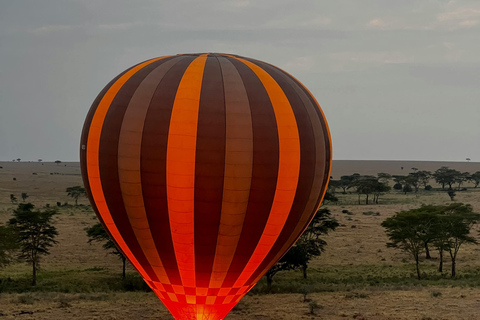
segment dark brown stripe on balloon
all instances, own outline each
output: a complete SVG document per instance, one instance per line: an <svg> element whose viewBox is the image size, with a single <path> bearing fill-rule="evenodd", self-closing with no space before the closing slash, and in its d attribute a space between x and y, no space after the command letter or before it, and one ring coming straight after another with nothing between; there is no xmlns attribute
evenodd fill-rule
<svg viewBox="0 0 480 320"><path fill-rule="evenodd" d="M178 269L171 233L167 203L166 182L166 166L161 164L166 162L167 143L171 112L179 84L186 69L196 57L186 56L170 69L159 84L150 104L145 121L142 139L141 162L141 174L143 194L146 212L150 226L155 226L156 232L152 234L156 246L159 250L159 255L172 285L181 285L182 283Z"/></svg>
<svg viewBox="0 0 480 320"><path fill-rule="evenodd" d="M225 122L225 101L222 74L217 57L209 56L206 61L200 98L197 133L195 176L194 217L196 287L208 287L210 280L216 248L216 244L221 215L225 162L225 137L226 133Z"/></svg>
<svg viewBox="0 0 480 320"><path fill-rule="evenodd" d="M247 210L242 231L234 258L222 287L233 286L236 280L242 272L254 251L266 225L275 194L279 160L279 144L276 120L272 105L268 95L262 83L250 68L236 59L227 58L235 66L243 80L250 104L252 118L253 136L253 163L251 188Z"/></svg>
<svg viewBox="0 0 480 320"><path fill-rule="evenodd" d="M266 71L278 84L282 89L289 101L293 111L297 123L300 141L300 166L299 179L293 204L288 217L282 230L274 245L263 261L247 282L249 284L268 266L270 262L279 252L297 225L308 201L315 173L315 138L310 120L308 114L302 101L290 84L287 82L286 76L283 72L279 72L268 64L253 60L245 59L257 65Z"/></svg>
<svg viewBox="0 0 480 320"><path fill-rule="evenodd" d="M324 160L325 165L325 169L323 179L322 189L317 200L315 208L318 208L323 198L325 191L328 186L328 181L330 177L331 161L332 157L331 150L331 146L330 135L328 131L328 126L318 104L312 96L310 92L296 79L290 75L286 75L290 78L295 82L306 95L311 102L314 107L315 113L316 113L321 124L321 128L323 132L324 143L325 147L324 149L326 153L323 159L316 159L319 160Z"/></svg>
<svg viewBox="0 0 480 320"><path fill-rule="evenodd" d="M124 71L108 83L97 96L89 110L86 117L83 127L80 142L80 163L83 182L88 197L93 209L95 212L97 217L103 226L106 232L109 233L108 228L106 228L104 222L99 213L96 205L93 199L90 187L90 183L88 179L87 166L87 161L86 157L88 145L87 144L90 127L93 118L99 104L105 94L116 81L127 72L133 68L138 65L138 64ZM110 236L111 240L113 238Z"/></svg>
<svg viewBox="0 0 480 320"><path fill-rule="evenodd" d="M102 187L107 205L117 228L131 251L153 281L158 281L158 279L148 262L136 238L129 221L123 202L118 173L118 141L125 111L132 96L139 85L150 72L170 58L166 58L153 63L140 70L131 77L123 86L112 101L105 118L100 139L99 154L99 168Z"/></svg>

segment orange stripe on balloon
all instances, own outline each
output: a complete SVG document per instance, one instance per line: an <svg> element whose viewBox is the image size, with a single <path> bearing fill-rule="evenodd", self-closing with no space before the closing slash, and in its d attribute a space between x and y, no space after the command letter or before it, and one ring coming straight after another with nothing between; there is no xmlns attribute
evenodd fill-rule
<svg viewBox="0 0 480 320"><path fill-rule="evenodd" d="M195 287L195 263L194 240L194 196L196 139L201 88L205 63L207 58L205 54L195 59L186 70L178 87L172 111L168 136L166 161L167 177L166 176L168 210L170 225L177 263L183 286L188 287Z"/></svg>
<svg viewBox="0 0 480 320"><path fill-rule="evenodd" d="M294 89L302 101L307 111L314 131L316 152L315 158L316 160L314 177L314 183L310 192L309 198L302 214L295 228L278 253L253 282L258 282L265 272L269 270L294 243L301 234L304 229L314 217L312 213L318 211L317 204L318 198L323 186L325 175L324 171L326 158L323 151L326 149L326 143L322 125L315 108L321 109L311 101L305 92L301 90L298 84L300 82L295 82L291 79L287 78L287 80ZM324 191L321 195L323 199Z"/></svg>
<svg viewBox="0 0 480 320"><path fill-rule="evenodd" d="M143 130L146 116L150 103L158 84L167 72L178 60L178 58L165 62L151 72L141 83L133 95L126 110L119 137L118 159L119 181L125 208L128 218L141 249L158 278L162 284L171 284L160 258L152 236L145 209L142 189L140 160L141 154L141 147Z"/></svg>
<svg viewBox="0 0 480 320"><path fill-rule="evenodd" d="M149 60L134 67L128 71L113 84L103 97L99 104L91 122L87 143L88 147L86 153L86 168L92 196L105 225L112 236L120 247L122 251L141 274L144 279L151 280L143 268L138 262L130 250L116 227L106 202L100 177L99 164L99 152L100 138L103 125L107 112L113 100L118 92L128 79L132 77L137 72L146 66L162 58L156 58Z"/></svg>
<svg viewBox="0 0 480 320"><path fill-rule="evenodd" d="M226 276L232 261L239 241L248 204L250 190L253 161L253 135L249 101L241 78L233 64L223 57L219 57L224 81L226 116L226 146L225 163L224 184L220 224L219 228L215 256L209 288L220 288Z"/></svg>
<svg viewBox="0 0 480 320"><path fill-rule="evenodd" d="M279 166L275 194L270 213L265 228L252 256L234 285L236 287L243 286L245 283L261 263L273 246L279 235L287 219L294 200L295 195L298 182L300 166L300 143L297 123L292 109L287 97L276 81L265 71L253 63L243 59L234 57L248 66L257 76L264 86L270 98L275 115L277 126L279 141Z"/></svg>

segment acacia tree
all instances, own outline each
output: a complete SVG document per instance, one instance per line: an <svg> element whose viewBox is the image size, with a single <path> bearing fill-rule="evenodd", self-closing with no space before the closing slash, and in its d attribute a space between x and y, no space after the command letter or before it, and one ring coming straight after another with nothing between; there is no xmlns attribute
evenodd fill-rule
<svg viewBox="0 0 480 320"><path fill-rule="evenodd" d="M111 239L108 234L99 222L91 227L85 229L87 236L91 239L87 240L90 245L92 241L99 242L105 242L102 246L105 250L112 251L109 253L116 255L121 259L123 264L122 273L122 278L125 279L126 275L126 258L124 254L119 250L115 244Z"/></svg>
<svg viewBox="0 0 480 320"><path fill-rule="evenodd" d="M470 175L469 180L473 182L474 182L474 187L477 188L480 183L480 171L476 171L476 172Z"/></svg>
<svg viewBox="0 0 480 320"><path fill-rule="evenodd" d="M357 173L355 173L351 175L347 175L341 176L341 177L339 181L339 187L343 189L343 194L346 194L346 190L347 190L353 186L353 183L361 176Z"/></svg>
<svg viewBox="0 0 480 320"><path fill-rule="evenodd" d="M458 173L455 179L455 183L457 183L458 184L457 189L459 190L461 189L461 185L465 182L469 180L470 178L471 177L469 172Z"/></svg>
<svg viewBox="0 0 480 320"><path fill-rule="evenodd" d="M477 244L477 240L470 235L470 232L474 224L476 224L480 219L480 214L474 213L471 204L455 203L447 206L444 206L442 214L440 217L441 222L445 229L441 236L443 236L442 240L451 258L451 276L453 279L456 275L456 261L457 255L461 246L466 243Z"/></svg>
<svg viewBox="0 0 480 320"><path fill-rule="evenodd" d="M54 238L59 234L53 225L52 218L57 213L55 209L47 208L43 210L34 210L34 205L30 203L21 203L14 212L14 216L10 219L8 223L14 230L20 251L19 258L24 260L32 266L32 286L36 286L37 273L42 255L48 255L50 246L51 247L58 242Z"/></svg>
<svg viewBox="0 0 480 320"><path fill-rule="evenodd" d="M419 171L417 171L416 174L418 178L421 185L423 185L424 189L426 189L432 175L433 174L429 171L421 170Z"/></svg>
<svg viewBox="0 0 480 320"><path fill-rule="evenodd" d="M434 179L435 178L436 182L442 185L442 190L446 189L445 188L445 185L448 184L450 190L452 189L452 185L458 181L458 177L462 174L458 171L457 170L448 168L448 167L443 166L435 171L433 174Z"/></svg>
<svg viewBox="0 0 480 320"><path fill-rule="evenodd" d="M334 231L339 225L335 218L331 216L331 214L328 208L320 208L316 213L313 219L305 231L295 244L266 274L268 292L269 290L270 292L273 278L279 271L302 269L303 278L307 278L307 272L308 264L312 258L319 256L325 251L326 241L320 238L322 235L326 235L329 231Z"/></svg>
<svg viewBox="0 0 480 320"><path fill-rule="evenodd" d="M72 197L75 201L75 204L77 207L78 203L78 198L81 196L86 196L86 191L84 187L78 186L74 186L72 187L68 187L66 190L68 196Z"/></svg>
<svg viewBox="0 0 480 320"><path fill-rule="evenodd" d="M419 258L425 247L425 241L428 236L428 232L433 224L433 219L431 213L417 209L413 209L411 210L399 212L383 221L381 225L386 229L386 233L391 242L387 242L387 247L397 248L410 254L414 258L416 267L417 277L420 281L421 277L419 266Z"/></svg>
<svg viewBox="0 0 480 320"><path fill-rule="evenodd" d="M363 176L355 181L354 185L359 196L359 204L360 202L360 196L361 194L365 195L365 204L369 205L369 195L373 195L373 203L378 204L378 199L381 194L390 190L390 187L384 183L378 181L376 177L370 176Z"/></svg>

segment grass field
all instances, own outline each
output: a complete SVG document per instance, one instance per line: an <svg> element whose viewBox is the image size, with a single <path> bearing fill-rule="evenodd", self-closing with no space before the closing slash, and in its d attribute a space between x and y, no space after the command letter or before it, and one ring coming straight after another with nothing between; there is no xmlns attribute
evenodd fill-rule
<svg viewBox="0 0 480 320"><path fill-rule="evenodd" d="M425 204L446 204L451 202L447 194L439 191L422 191L415 195L392 192L382 196L378 205L358 205L355 194L339 195L339 203L327 205L340 224L339 229L324 238L328 243L325 253L309 265L308 279L304 280L300 272L280 272L274 279L274 294L264 294L265 284L264 279L230 313L226 320L267 319L405 319L433 320L442 319L479 319L476 314L480 304L480 246L466 246L461 248L457 261L458 279L450 279L448 258L444 267L444 276L437 272L437 252L432 252L433 259L420 262L425 279L420 281L415 278L414 264L407 254L385 247L387 239L380 224L386 218L401 210L406 210ZM126 282L121 280L121 260L103 250L100 244L88 244L84 229L98 222L86 199L79 200L79 206L73 206L74 201L66 195L65 188L82 184L78 163L25 163L3 162L0 171L0 223L7 222L16 206L10 202L9 195L14 193L21 202L20 194L25 191L29 196L27 200L37 206L62 204L56 222L59 244L51 249L51 254L43 260L37 287L33 289L29 286L29 265L17 263L0 270L0 319L173 319L152 292L146 292L141 280L129 266ZM379 171L394 174L407 174L413 168L433 171L444 166L471 173L480 170L480 163L411 162L407 161L334 161L332 175L337 180L341 175L355 173L376 175ZM475 189L468 185L468 191L457 192L456 201L469 203L480 213L480 188ZM315 314L310 314L309 306L316 302ZM473 235L478 237L479 226L475 226ZM308 293L307 298L311 301L304 302L304 293ZM376 214L363 214L370 211Z"/></svg>

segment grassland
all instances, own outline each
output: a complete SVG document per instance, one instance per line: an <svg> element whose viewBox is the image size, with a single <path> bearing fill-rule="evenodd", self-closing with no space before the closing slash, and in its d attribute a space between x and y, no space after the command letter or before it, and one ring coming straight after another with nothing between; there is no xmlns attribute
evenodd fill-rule
<svg viewBox="0 0 480 320"><path fill-rule="evenodd" d="M433 259L420 262L425 280L416 280L414 265L408 255L385 246L387 240L380 223L386 218L401 210L406 210L425 204L445 204L451 202L447 194L439 191L422 191L416 194L389 193L380 197L380 205L358 205L355 194L338 194L340 202L328 205L341 227L325 238L328 243L327 250L320 258L312 261L308 270L308 279L304 280L300 272L280 272L274 279L274 294L265 294L265 281L261 281L228 316L226 320L264 319L420 319L478 319L476 313L480 304L480 246L464 246L457 257L457 279L449 279L449 260L445 263L443 276L436 271L438 261L436 252L432 252ZM58 245L52 248L51 254L43 261L36 288L29 286L29 267L25 264L17 263L0 270L0 319L172 319L153 293L147 292L141 280L129 266L126 281L121 281L121 261L101 248L100 244L88 244L84 228L95 224L97 220L86 199L81 199L78 207L63 204L75 202L64 193L67 187L82 184L78 163L0 163L0 223L7 221L15 207L8 199L13 192L19 199L22 192L28 192L28 201L40 206L62 204L55 223L59 231ZM332 176L337 179L342 175L357 172L361 174L374 174L381 172L396 174L407 174L413 166L421 170L435 170L444 165L458 170L472 172L480 170L480 163L401 162L391 161L334 161ZM480 212L480 188L457 192L456 201L472 204L476 212ZM310 301L316 302L318 307L313 315L309 313ZM477 225L472 233L477 237L479 229ZM309 301L304 302L305 292ZM363 214L370 211L376 214Z"/></svg>

